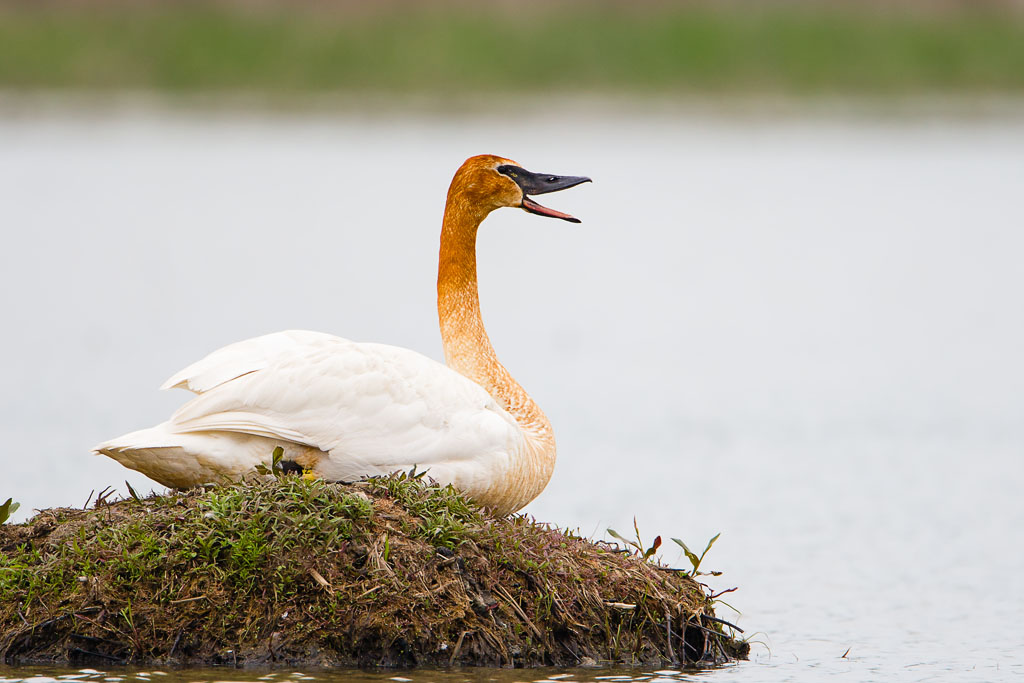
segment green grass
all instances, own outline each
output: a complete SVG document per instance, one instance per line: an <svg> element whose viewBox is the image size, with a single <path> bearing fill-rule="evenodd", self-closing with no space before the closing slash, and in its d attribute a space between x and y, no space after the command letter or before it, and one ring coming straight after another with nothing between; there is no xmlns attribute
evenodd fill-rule
<svg viewBox="0 0 1024 683"><path fill-rule="evenodd" d="M0 89L149 89L177 92L264 92L274 94L350 92L416 93L559 92L611 91L673 93L779 92L784 93L1024 92L1024 16L1007 10L966 8L939 12L821 9L780 6L715 10L706 6L653 5L630 9L628 5L527 5L517 12L471 7L406 7L400 12L315 9L244 11L199 4L110 8L35 8L31 4L0 10Z"/></svg>
<svg viewBox="0 0 1024 683"><path fill-rule="evenodd" d="M20 595L25 609L35 602L49 605L101 577L106 589L141 593L154 603L167 605L195 580L206 581L211 572L240 598L287 586L306 571L295 550L313 547L335 547L352 536L353 523L370 517L370 501L346 494L322 482L307 482L291 477L272 487L228 487L212 491L198 502L193 512L179 520L177 497L146 499L145 503L126 501L121 504L125 516L98 518L91 524L71 526L59 510L55 523L75 532L55 545L45 558L34 548L23 547L24 554L10 553L0 554L0 596Z"/></svg>

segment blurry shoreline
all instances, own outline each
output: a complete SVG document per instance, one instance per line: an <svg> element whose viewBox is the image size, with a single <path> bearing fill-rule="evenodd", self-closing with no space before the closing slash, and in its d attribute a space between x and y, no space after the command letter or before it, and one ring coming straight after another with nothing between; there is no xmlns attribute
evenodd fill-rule
<svg viewBox="0 0 1024 683"><path fill-rule="evenodd" d="M786 95L638 95L618 93L560 94L507 93L494 100L467 95L444 98L420 94L372 93L307 94L284 97L257 92L251 93L184 94L142 90L111 92L51 90L27 93L0 89L0 121L44 117L108 118L169 116L242 119L293 118L326 119L371 117L397 120L438 117L456 120L463 118L569 118L578 116L590 119L638 118L642 119L713 118L728 121L787 119L857 121L980 121L1024 123L1024 95L910 95L898 97L856 96L805 97Z"/></svg>
<svg viewBox="0 0 1024 683"><path fill-rule="evenodd" d="M1016 2L939 3L931 8L919 1L897 6L837 1L812 3L522 2L517 3L303 3L157 2L140 4L57 2L0 2L0 90L20 92L163 92L188 95L261 93L270 100L340 95L376 98L378 93L429 99L494 98L509 93L547 96L615 92L634 97L657 96L847 97L879 98L1024 95L1024 13Z"/></svg>

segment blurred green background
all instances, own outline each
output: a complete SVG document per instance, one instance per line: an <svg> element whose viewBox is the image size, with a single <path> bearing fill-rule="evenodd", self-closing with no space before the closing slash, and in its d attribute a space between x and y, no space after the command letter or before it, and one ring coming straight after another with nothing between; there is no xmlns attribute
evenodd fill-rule
<svg viewBox="0 0 1024 683"><path fill-rule="evenodd" d="M520 2L379 2L367 3L267 2L0 2L0 88L11 91L96 89L287 94L357 92L450 94L496 91L539 92L713 94L748 93L787 94L1024 93L1024 11L1019 2L687 2Z"/></svg>

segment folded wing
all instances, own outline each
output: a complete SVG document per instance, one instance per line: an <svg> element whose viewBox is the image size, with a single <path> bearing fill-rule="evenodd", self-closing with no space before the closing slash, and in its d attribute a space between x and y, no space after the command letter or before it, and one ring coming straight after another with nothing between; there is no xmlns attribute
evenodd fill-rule
<svg viewBox="0 0 1024 683"><path fill-rule="evenodd" d="M179 409L166 426L179 434L214 432L256 436L308 446L327 454L317 471L324 476L341 479L382 473L413 464L434 469L444 479L462 479L470 473L459 465L502 468L524 437L514 419L481 387L442 364L407 349L378 344L358 343L318 332L288 331L251 339L222 348L170 378L164 387L187 387L198 395Z"/></svg>

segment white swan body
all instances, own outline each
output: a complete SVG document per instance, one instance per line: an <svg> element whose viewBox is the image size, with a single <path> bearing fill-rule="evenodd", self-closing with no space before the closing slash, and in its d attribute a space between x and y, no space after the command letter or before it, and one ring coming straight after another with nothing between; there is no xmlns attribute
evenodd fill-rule
<svg viewBox="0 0 1024 683"><path fill-rule="evenodd" d="M439 482L450 483L499 515L517 510L537 496L550 479L555 459L555 442L548 418L497 360L482 324L477 293L475 246L477 227L490 211L501 206L517 206L533 213L575 221L573 217L541 206L526 196L570 187L589 179L533 174L500 157L485 155L468 159L456 174L449 191L442 231L438 283L438 308L447 366L412 351L387 345L354 342L322 333L299 331L280 332L225 346L170 378L162 388L184 387L197 394L164 423L102 443L93 449L170 487L181 488L252 476L257 464L269 464L275 447L283 447L285 461L331 481L349 481L418 467Z"/></svg>
<svg viewBox="0 0 1024 683"><path fill-rule="evenodd" d="M161 388L184 387L198 394L163 424L98 445L96 450L171 487L184 488L200 482L236 479L251 473L279 445L286 448L285 457L329 480L349 481L416 467L471 494L484 492L493 481L507 476L513 456L526 446L520 425L482 387L444 365L410 350L381 344L359 343L317 332L286 331L235 343L216 351L170 378Z"/></svg>

